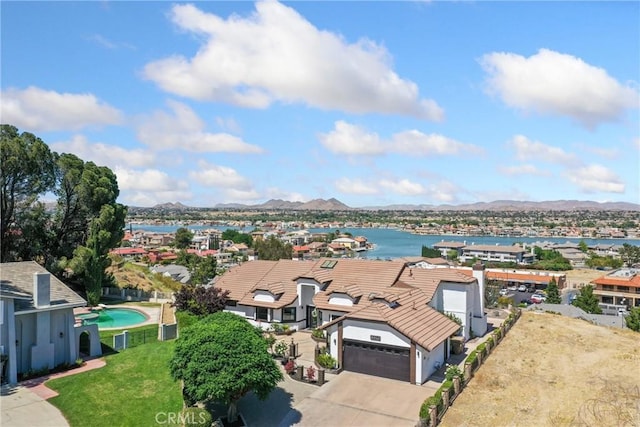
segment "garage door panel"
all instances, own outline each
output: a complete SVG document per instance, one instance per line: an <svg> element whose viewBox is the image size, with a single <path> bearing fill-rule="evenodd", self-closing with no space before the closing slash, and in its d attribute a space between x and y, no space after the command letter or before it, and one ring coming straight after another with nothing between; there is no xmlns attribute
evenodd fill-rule
<svg viewBox="0 0 640 427"><path fill-rule="evenodd" d="M350 371L405 381L409 381L410 375L409 350L406 349L382 346L345 340L343 343L343 361L344 369Z"/></svg>

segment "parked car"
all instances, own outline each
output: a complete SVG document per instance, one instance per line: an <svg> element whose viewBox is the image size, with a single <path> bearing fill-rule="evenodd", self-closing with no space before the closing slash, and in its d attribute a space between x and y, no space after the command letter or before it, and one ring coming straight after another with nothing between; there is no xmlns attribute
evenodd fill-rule
<svg viewBox="0 0 640 427"><path fill-rule="evenodd" d="M534 293L536 291L535 286L530 286L528 287L527 288L527 292L530 293Z"/></svg>
<svg viewBox="0 0 640 427"><path fill-rule="evenodd" d="M508 293L509 292L508 289L504 288L499 291L500 296L506 296Z"/></svg>
<svg viewBox="0 0 640 427"><path fill-rule="evenodd" d="M515 291L517 290L517 286L515 285L511 285L506 288L510 291Z"/></svg>
<svg viewBox="0 0 640 427"><path fill-rule="evenodd" d="M529 299L523 299L522 301L521 299L521 304L526 304L524 305L528 306L532 304L534 303Z"/></svg>
<svg viewBox="0 0 640 427"><path fill-rule="evenodd" d="M542 303L542 302L546 301L546 297L540 294L534 293L531 297L530 299L533 303L538 304Z"/></svg>
<svg viewBox="0 0 640 427"><path fill-rule="evenodd" d="M518 289L519 292L526 292L527 290L527 289L526 285L523 284L519 286Z"/></svg>

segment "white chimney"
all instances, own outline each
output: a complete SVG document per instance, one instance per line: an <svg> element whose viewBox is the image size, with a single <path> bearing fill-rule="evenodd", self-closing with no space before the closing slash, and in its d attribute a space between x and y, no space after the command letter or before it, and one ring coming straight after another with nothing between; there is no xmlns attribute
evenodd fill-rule
<svg viewBox="0 0 640 427"><path fill-rule="evenodd" d="M35 272L33 280L33 298L34 304L36 308L48 307L50 304L50 273L46 272Z"/></svg>
<svg viewBox="0 0 640 427"><path fill-rule="evenodd" d="M473 277L477 279L479 287L481 313L484 313L484 301L485 279L485 266L479 262L473 265L472 270Z"/></svg>

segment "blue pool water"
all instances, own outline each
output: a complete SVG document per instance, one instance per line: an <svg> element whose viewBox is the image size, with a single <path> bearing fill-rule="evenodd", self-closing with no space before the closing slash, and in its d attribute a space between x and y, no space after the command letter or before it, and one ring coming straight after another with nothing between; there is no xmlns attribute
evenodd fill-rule
<svg viewBox="0 0 640 427"><path fill-rule="evenodd" d="M139 311L134 309L122 308L109 308L90 313L90 314L81 315L77 316L82 319L84 324L97 324L99 328L118 328L137 325L147 320L146 315Z"/></svg>

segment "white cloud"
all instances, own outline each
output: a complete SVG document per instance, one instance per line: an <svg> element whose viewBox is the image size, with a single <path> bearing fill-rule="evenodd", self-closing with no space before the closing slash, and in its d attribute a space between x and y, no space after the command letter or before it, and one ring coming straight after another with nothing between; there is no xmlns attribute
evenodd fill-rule
<svg viewBox="0 0 640 427"><path fill-rule="evenodd" d="M565 174L569 180L586 193L606 192L609 193L624 193L625 189L625 185L616 174L602 165L594 164L566 171Z"/></svg>
<svg viewBox="0 0 640 427"><path fill-rule="evenodd" d="M165 172L155 169L136 170L118 167L114 171L118 179L119 187L122 190L146 191L151 192L188 191L188 186L187 182L173 178Z"/></svg>
<svg viewBox="0 0 640 427"><path fill-rule="evenodd" d="M495 52L483 56L480 62L487 74L487 83L489 92L497 94L508 106L535 113L567 116L589 128L593 128L601 123L619 120L627 109L637 108L640 100L638 91L631 87L620 84L603 69L586 63L580 58L546 49L540 49L538 53L527 58L513 53Z"/></svg>
<svg viewBox="0 0 640 427"><path fill-rule="evenodd" d="M567 165L574 165L579 163L579 159L572 153L568 153L560 148L544 144L538 141L533 141L522 135L515 135L507 144L514 149L516 153L516 159L520 161L527 161L536 160Z"/></svg>
<svg viewBox="0 0 640 427"><path fill-rule="evenodd" d="M379 155L391 153L396 153L414 156L443 155L452 155L472 153L477 154L482 153L483 149L475 145L462 143L453 139L437 134L425 134L417 130L409 130L393 134L389 140L383 140L375 132L370 132L359 126L342 121L337 121L334 125L334 129L328 133L318 135L320 141L331 153L349 155Z"/></svg>
<svg viewBox="0 0 640 427"><path fill-rule="evenodd" d="M245 191L251 189L252 186L250 181L246 178L240 175L235 169L223 166L215 165L204 162L199 162L198 166L199 170L190 172L189 175L190 179L197 182L202 185L220 188L232 188Z"/></svg>
<svg viewBox="0 0 640 427"><path fill-rule="evenodd" d="M407 179L389 180L391 179L383 179L379 181L379 185L385 190L392 193L399 195L406 196L414 196L421 195L425 193L425 187L418 183L412 182Z"/></svg>
<svg viewBox="0 0 640 427"><path fill-rule="evenodd" d="M122 122L122 113L115 108L99 100L92 94L59 93L31 86L23 90L12 88L1 91L0 115L4 123L10 123L18 128L32 132L40 131L77 130L90 126L111 125L116 125Z"/></svg>
<svg viewBox="0 0 640 427"><path fill-rule="evenodd" d="M118 146L94 142L89 142L84 135L75 135L68 141L61 141L50 144L50 148L54 151L61 153L70 153L74 154L85 161L92 161L97 164L107 166L112 169L118 166L129 167L148 167L156 164L156 157L154 153L139 149L134 149L128 150Z"/></svg>
<svg viewBox="0 0 640 427"><path fill-rule="evenodd" d="M368 132L357 125L350 124L343 121L336 121L334 130L326 134L320 134L319 139L322 144L330 151L337 154L354 155L374 155L383 154L385 149L377 134Z"/></svg>
<svg viewBox="0 0 640 427"><path fill-rule="evenodd" d="M462 143L450 138L437 134L425 134L417 130L407 130L393 135L391 151L412 155L418 155L422 156L433 155L455 155L465 153L471 153L478 154L484 152L480 147L469 144Z"/></svg>
<svg viewBox="0 0 640 427"><path fill-rule="evenodd" d="M154 149L159 150L178 148L189 151L198 152L227 152L248 154L253 153L260 153L264 151L258 146L246 143L241 138L225 133L209 133L205 131L205 124L190 107L183 103L170 100L167 104L172 113L158 110L149 116L142 117L138 120L137 129L137 136L140 141Z"/></svg>
<svg viewBox="0 0 640 427"><path fill-rule="evenodd" d="M339 35L318 29L293 9L275 1L261 1L256 3L256 12L245 18L235 15L225 20L215 15L203 12L193 5L175 5L171 11L171 19L180 29L206 37L206 42L192 59L177 55L149 63L144 68L143 75L168 92L198 100L220 101L251 108L265 108L275 101L286 103L302 103L317 108L355 113L371 113L398 114L438 121L443 119L443 111L434 100L419 98L419 89L414 82L399 77L392 68L390 55L384 47L366 39L350 44Z"/></svg>
<svg viewBox="0 0 640 427"><path fill-rule="evenodd" d="M540 169L534 165L528 164L523 164L519 165L516 165L504 167L499 167L499 169L503 174L515 176L516 175L524 175L545 176L549 176L551 172L544 170Z"/></svg>
<svg viewBox="0 0 640 427"><path fill-rule="evenodd" d="M373 183L368 183L363 181L359 179L351 179L343 177L337 180L334 184L336 189L340 192L346 194L370 195L374 195L379 194L379 187Z"/></svg>

